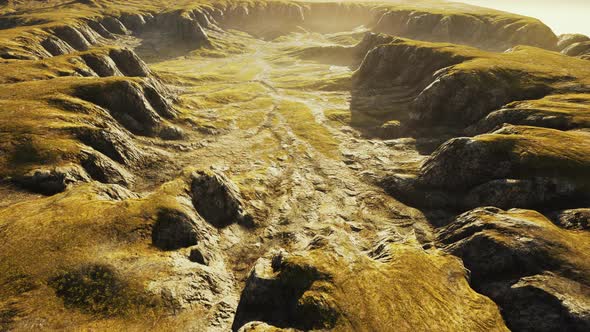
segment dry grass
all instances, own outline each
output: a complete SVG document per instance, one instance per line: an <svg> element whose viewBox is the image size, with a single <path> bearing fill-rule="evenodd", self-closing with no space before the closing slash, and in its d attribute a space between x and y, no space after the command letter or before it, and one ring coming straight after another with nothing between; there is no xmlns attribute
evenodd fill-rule
<svg viewBox="0 0 590 332"><path fill-rule="evenodd" d="M316 303L316 312L318 303L324 303L320 307L332 315L325 314L323 318L338 317L334 327L334 331L386 331L394 327L399 331L431 330L433 327L440 331L507 331L497 307L491 300L476 293L470 288L467 282L464 268L458 259L435 250L425 251L414 242L392 244L384 249L391 254L391 261L387 262L376 261L354 252L338 249L338 255L325 248L289 255L283 265L294 271L313 271L321 277L315 279L299 300L300 305L307 303ZM291 273L289 282L296 282L303 279L303 275Z"/></svg>
<svg viewBox="0 0 590 332"><path fill-rule="evenodd" d="M296 135L308 143L320 153L330 158L336 159L339 158L338 142L323 125L317 122L314 116L309 108L303 104L295 102L283 101L278 106L277 110L285 119L287 123Z"/></svg>

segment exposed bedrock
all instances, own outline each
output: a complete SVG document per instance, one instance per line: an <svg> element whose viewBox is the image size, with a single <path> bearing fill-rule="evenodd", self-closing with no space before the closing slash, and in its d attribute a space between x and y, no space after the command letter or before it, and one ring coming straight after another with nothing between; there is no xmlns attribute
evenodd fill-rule
<svg viewBox="0 0 590 332"><path fill-rule="evenodd" d="M327 2L323 3L319 2L317 3L308 3L302 4L302 13L304 20L301 25L307 29L324 33L343 31L349 31L362 25L372 27L385 9L380 8L361 3L357 3L351 2L347 3L333 2Z"/></svg>
<svg viewBox="0 0 590 332"><path fill-rule="evenodd" d="M115 36L108 30L106 28L102 23L96 21L90 20L87 23L89 27L95 31L102 37L108 39L115 39Z"/></svg>
<svg viewBox="0 0 590 332"><path fill-rule="evenodd" d="M91 180L85 170L80 165L66 165L52 168L35 169L22 176L20 176L14 179L16 184L30 191L46 195L53 195L65 191L69 185L81 182L90 182Z"/></svg>
<svg viewBox="0 0 590 332"><path fill-rule="evenodd" d="M295 3L279 2L267 3L255 3L251 5L231 5L219 8L219 10L212 13L215 20L219 23L221 28L231 28L245 31L260 37L274 38L283 34L294 31L297 27L303 23L305 19L302 6Z"/></svg>
<svg viewBox="0 0 590 332"><path fill-rule="evenodd" d="M387 331L393 326L405 330L426 330L436 327L444 330L465 329L473 331L506 331L505 327L494 304L488 299L472 291L467 284L463 267L454 257L443 254L439 251L426 251L415 242L401 243L388 243L379 247L382 256L372 258L350 245L335 245L341 241L332 236L316 236L305 250L292 253L277 251L259 259L251 271L242 293L232 328L236 330L250 322L258 321L281 328L294 328L300 330L369 331Z"/></svg>
<svg viewBox="0 0 590 332"><path fill-rule="evenodd" d="M57 56L71 53L76 51L68 44L61 39L55 36L51 36L41 42L41 46L46 50L53 56Z"/></svg>
<svg viewBox="0 0 590 332"><path fill-rule="evenodd" d="M163 94L155 85L146 80L113 79L108 81L92 84L82 85L77 88L76 94L83 99L87 100L107 109L112 116L127 129L136 134L148 136L162 136L166 139L178 139L183 135L179 128L175 129L165 122L164 118L173 118L176 112Z"/></svg>
<svg viewBox="0 0 590 332"><path fill-rule="evenodd" d="M104 17L100 23L103 26L109 31L112 33L117 34L124 35L128 34L128 30L127 29L121 22L118 18L114 17L106 16L108 17Z"/></svg>
<svg viewBox="0 0 590 332"><path fill-rule="evenodd" d="M461 258L466 268L471 271L471 283L475 290L489 297L499 305L507 325L511 330L528 331L555 331L559 330L584 331L590 327L590 283L588 247L590 236L587 232L578 232L561 229L537 212L528 210L514 210L505 211L495 208L480 208L466 213L438 231L438 237L445 250Z"/></svg>
<svg viewBox="0 0 590 332"><path fill-rule="evenodd" d="M587 175L590 168L590 160L586 155L590 151L589 134L583 131L572 131L566 132L544 128L517 126L507 126L493 133L469 138L459 138L453 139L442 145L423 165L418 180L419 185L429 188L435 188L449 192L459 192L465 196L461 204L465 209L488 204L504 208L516 207L527 208L545 208L547 204L555 208L559 206L574 206L588 201L588 180Z"/></svg>
<svg viewBox="0 0 590 332"><path fill-rule="evenodd" d="M550 208L585 206L590 200L588 193L590 162L586 155L590 150L589 140L590 136L586 131L562 131L544 128L517 126L505 126L501 130L471 138L465 137L451 139L442 145L424 162L417 177L410 177L398 175L389 175L382 181L382 185L388 192L412 205L430 208L444 208L466 210L480 206L495 206L503 208L533 208L544 209Z"/></svg>
<svg viewBox="0 0 590 332"><path fill-rule="evenodd" d="M101 77L118 76L124 76L119 70L117 66L113 60L108 55L100 54L88 53L81 56L86 63L97 75Z"/></svg>
<svg viewBox="0 0 590 332"><path fill-rule="evenodd" d="M82 151L80 163L90 177L94 180L107 184L117 184L126 187L128 187L134 183L134 178L132 174L128 172L125 168L100 153L92 151Z"/></svg>
<svg viewBox="0 0 590 332"><path fill-rule="evenodd" d="M151 76L151 73L144 61L139 58L132 50L124 48L122 49L114 48L106 52L102 50L85 52L80 55L89 68L101 77L117 76L140 77L146 77Z"/></svg>
<svg viewBox="0 0 590 332"><path fill-rule="evenodd" d="M235 223L249 227L254 225L254 221L252 215L248 213L243 199L238 188L229 178L219 171L208 170L194 172L191 176L191 183L190 187L193 204L198 213L210 224L218 228L222 228Z"/></svg>
<svg viewBox="0 0 590 332"><path fill-rule="evenodd" d="M266 4L258 4L221 7L220 12L214 13L215 18L219 21L222 27L238 28L261 36L274 37L284 33L294 31L298 25L313 31L326 32L347 31L359 26L364 25L376 32L382 32L394 35L422 40L450 42L475 46L496 51L503 51L516 45L529 45L555 50L558 39L551 29L538 20L509 14L499 19L491 15L473 13L467 8L465 12L441 14L415 9L397 9L393 6L378 6L368 3L340 3L336 2L318 3L283 3L275 2Z"/></svg>
<svg viewBox="0 0 590 332"><path fill-rule="evenodd" d="M124 129L108 124L102 126L92 127L83 127L74 129L74 135L83 143L89 146L115 161L123 165L134 168L143 164L146 160L146 155L141 149L137 147L133 140Z"/></svg>
<svg viewBox="0 0 590 332"><path fill-rule="evenodd" d="M358 70L354 73L351 104L352 124L364 128L374 135L382 133L387 137L425 135L436 135L446 132L459 135L468 126L467 133L474 134L496 129L504 123L543 126L559 129L573 129L587 126L588 118L587 88L583 83L588 75L584 72L585 61L530 47L517 47L503 54L486 52L473 48L455 45L414 41L398 38L374 48L367 54ZM529 62L530 57L537 59L534 63ZM392 128L392 121L400 121ZM557 65L561 71L553 70Z"/></svg>
<svg viewBox="0 0 590 332"><path fill-rule="evenodd" d="M70 26L61 26L54 29L53 32L56 36L66 42L76 50L81 51L87 50L91 45L91 44L86 38L76 27Z"/></svg>
<svg viewBox="0 0 590 332"><path fill-rule="evenodd" d="M555 212L550 215L551 220L557 225L561 227L566 229L577 230L590 230L590 208L581 208L577 209L571 209L560 211Z"/></svg>
<svg viewBox="0 0 590 332"><path fill-rule="evenodd" d="M380 45L392 43L399 38L389 35L378 33L366 32L362 40L357 45L351 46L329 45L331 46L313 46L294 51L292 54L302 59L313 60L325 63L348 66L352 68L358 68L367 53L374 48Z"/></svg>
<svg viewBox="0 0 590 332"><path fill-rule="evenodd" d="M192 48L211 46L206 29L210 23L208 20L201 18L205 15L195 15L193 11L178 10L156 15L145 24L137 31L140 34L153 32L167 36L172 41L176 43L180 43L184 46Z"/></svg>
<svg viewBox="0 0 590 332"><path fill-rule="evenodd" d="M353 74L353 85L351 105L352 119L353 124L363 125L367 118L373 119L377 123L383 123L396 118L408 118L408 112L417 96L434 81L433 75L441 69L466 61L470 57L456 53L454 46L446 46L438 47L402 39L394 39L389 43L375 47L367 54L358 70ZM367 37L376 40L378 37Z"/></svg>
<svg viewBox="0 0 590 332"><path fill-rule="evenodd" d="M139 31L148 23L146 22L154 17L150 14L145 15L139 14L131 14L123 14L119 19L123 26L134 32ZM147 21L146 19L147 16Z"/></svg>
<svg viewBox="0 0 590 332"><path fill-rule="evenodd" d="M151 75L151 72L146 64L136 53L129 49L124 48L122 49L112 49L109 53L110 58L115 62L118 68L125 76L136 77L147 77Z"/></svg>
<svg viewBox="0 0 590 332"><path fill-rule="evenodd" d="M153 226L152 233L152 244L157 247L163 250L175 250L192 246L198 244L198 237L197 224L194 216L191 216L181 211L169 209L161 209L158 213L156 222Z"/></svg>

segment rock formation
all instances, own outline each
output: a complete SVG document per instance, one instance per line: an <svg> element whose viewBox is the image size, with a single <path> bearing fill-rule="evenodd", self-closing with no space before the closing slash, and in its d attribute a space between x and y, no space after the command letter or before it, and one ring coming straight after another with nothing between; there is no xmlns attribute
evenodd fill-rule
<svg viewBox="0 0 590 332"><path fill-rule="evenodd" d="M417 331L586 331L590 329L588 230L590 198L590 77L588 37L577 34L557 36L538 19L440 0L416 2L218 1L50 1L0 1L0 238L0 331L60 330L299 331Z"/></svg>

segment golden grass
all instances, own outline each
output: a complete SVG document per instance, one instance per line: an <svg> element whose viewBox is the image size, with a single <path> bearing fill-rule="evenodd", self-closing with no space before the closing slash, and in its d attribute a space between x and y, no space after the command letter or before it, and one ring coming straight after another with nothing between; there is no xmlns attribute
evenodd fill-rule
<svg viewBox="0 0 590 332"><path fill-rule="evenodd" d="M520 168L518 171L522 174L546 175L561 178L568 178L574 181L589 185L588 169L590 168L590 133L582 131L570 131L566 132L552 129L523 126L509 126L510 134L488 134L477 136L473 139L481 141L492 142L500 149L507 152Z"/></svg>
<svg viewBox="0 0 590 332"><path fill-rule="evenodd" d="M391 262L381 262L339 248L337 255L324 248L287 256L283 264L293 271L303 271L298 274L292 275L289 280L303 280L305 271L312 271L319 276L302 296L298 303L322 303L338 317L333 331L387 331L393 326L400 331L430 330L435 329L441 331L507 331L498 309L492 301L473 291L466 280L466 273L460 261L456 258L436 250L425 251L415 242L390 244L386 249L391 253Z"/></svg>
<svg viewBox="0 0 590 332"><path fill-rule="evenodd" d="M278 105L277 110L285 119L287 123L296 135L308 143L320 153L329 158L336 159L340 156L339 151L338 142L324 126L317 122L310 109L302 103L287 101L283 101Z"/></svg>

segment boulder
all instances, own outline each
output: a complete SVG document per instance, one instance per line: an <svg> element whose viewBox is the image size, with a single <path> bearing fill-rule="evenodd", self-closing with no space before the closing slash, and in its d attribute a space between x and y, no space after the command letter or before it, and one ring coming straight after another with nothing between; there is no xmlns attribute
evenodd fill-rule
<svg viewBox="0 0 590 332"><path fill-rule="evenodd" d="M190 249L190 252L188 257L191 262L197 263L203 265L209 265L209 263L211 259L207 253L205 252L204 248L198 247L198 246Z"/></svg>
<svg viewBox="0 0 590 332"><path fill-rule="evenodd" d="M192 217L182 211L169 209L161 209L157 215L157 219L152 229L152 244L157 247L163 250L175 250L192 246L198 244L198 234L196 220Z"/></svg>
<svg viewBox="0 0 590 332"><path fill-rule="evenodd" d="M218 228L222 228L235 223L245 226L253 226L253 217L246 211L245 204L237 186L221 172L208 170L194 172L191 176L191 195L195 209L210 224Z"/></svg>

